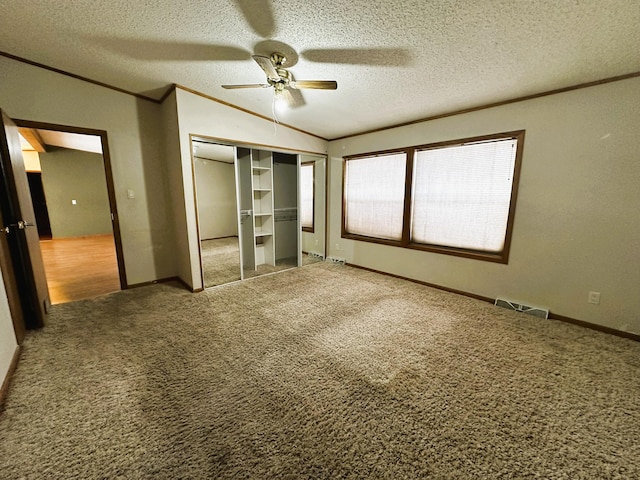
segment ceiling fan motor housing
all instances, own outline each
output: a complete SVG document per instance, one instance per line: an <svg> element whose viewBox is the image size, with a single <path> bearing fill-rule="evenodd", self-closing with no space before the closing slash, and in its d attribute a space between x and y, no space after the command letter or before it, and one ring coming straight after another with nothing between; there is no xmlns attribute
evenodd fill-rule
<svg viewBox="0 0 640 480"><path fill-rule="evenodd" d="M274 79L268 78L268 83L274 87L278 91L282 91L283 89L288 87L291 80L291 75L289 71L284 68L280 66L276 66L276 71L280 78L276 80Z"/></svg>
<svg viewBox="0 0 640 480"><path fill-rule="evenodd" d="M283 54L276 52L275 52L270 55L270 59L273 64L276 68L282 67L286 62L286 58Z"/></svg>

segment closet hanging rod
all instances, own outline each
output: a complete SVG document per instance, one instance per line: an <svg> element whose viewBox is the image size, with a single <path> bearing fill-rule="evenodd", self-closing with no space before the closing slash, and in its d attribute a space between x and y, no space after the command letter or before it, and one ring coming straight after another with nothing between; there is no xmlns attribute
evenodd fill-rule
<svg viewBox="0 0 640 480"><path fill-rule="evenodd" d="M292 211L296 211L298 210L297 207L286 207L284 208L278 208L274 209L274 212L283 212Z"/></svg>

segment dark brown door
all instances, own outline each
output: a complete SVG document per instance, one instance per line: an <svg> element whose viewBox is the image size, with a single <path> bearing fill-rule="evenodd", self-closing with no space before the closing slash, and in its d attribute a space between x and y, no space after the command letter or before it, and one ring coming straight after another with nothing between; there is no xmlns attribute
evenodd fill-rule
<svg viewBox="0 0 640 480"><path fill-rule="evenodd" d="M28 179L37 228L40 239L52 239L52 233L44 189L41 172L27 172Z"/></svg>
<svg viewBox="0 0 640 480"><path fill-rule="evenodd" d="M38 328L44 325L46 310L50 303L33 206L19 140L18 128L6 114L0 110L2 117L3 127L0 133L0 174L1 178L0 209L4 222L3 227L8 227L7 239L15 275L18 285L21 304L27 328Z"/></svg>

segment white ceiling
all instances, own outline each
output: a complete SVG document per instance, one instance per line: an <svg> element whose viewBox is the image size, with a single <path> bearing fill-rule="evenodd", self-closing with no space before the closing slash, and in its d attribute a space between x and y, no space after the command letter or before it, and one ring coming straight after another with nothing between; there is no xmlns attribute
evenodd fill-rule
<svg viewBox="0 0 640 480"><path fill-rule="evenodd" d="M640 71L640 3L636 0L292 0L284 1L250 0L221 1L201 0L159 0L152 2L125 0L57 0L53 2L30 0L2 0L1 51L158 99L171 83L176 83L264 115L272 116L272 89L225 90L219 85L238 83L264 83L264 74L249 56L255 53L268 54L277 46L296 61L290 70L298 80L337 80L338 91L303 91L306 105L278 115L280 121L327 138L332 138L471 107Z"/></svg>

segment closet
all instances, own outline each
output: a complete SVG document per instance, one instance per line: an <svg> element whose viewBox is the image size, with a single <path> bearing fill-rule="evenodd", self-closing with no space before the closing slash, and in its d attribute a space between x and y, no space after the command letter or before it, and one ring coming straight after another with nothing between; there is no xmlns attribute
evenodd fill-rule
<svg viewBox="0 0 640 480"><path fill-rule="evenodd" d="M276 240L275 251L276 265L299 266L299 251L301 228L298 221L298 156L289 154L273 153L274 172L273 176L274 188L274 228Z"/></svg>
<svg viewBox="0 0 640 480"><path fill-rule="evenodd" d="M278 153L262 150L237 147L236 156L236 178L238 185L239 225L242 267L246 276L253 276L256 271L267 273L282 268L300 266L300 228L298 222L298 160L297 155Z"/></svg>

